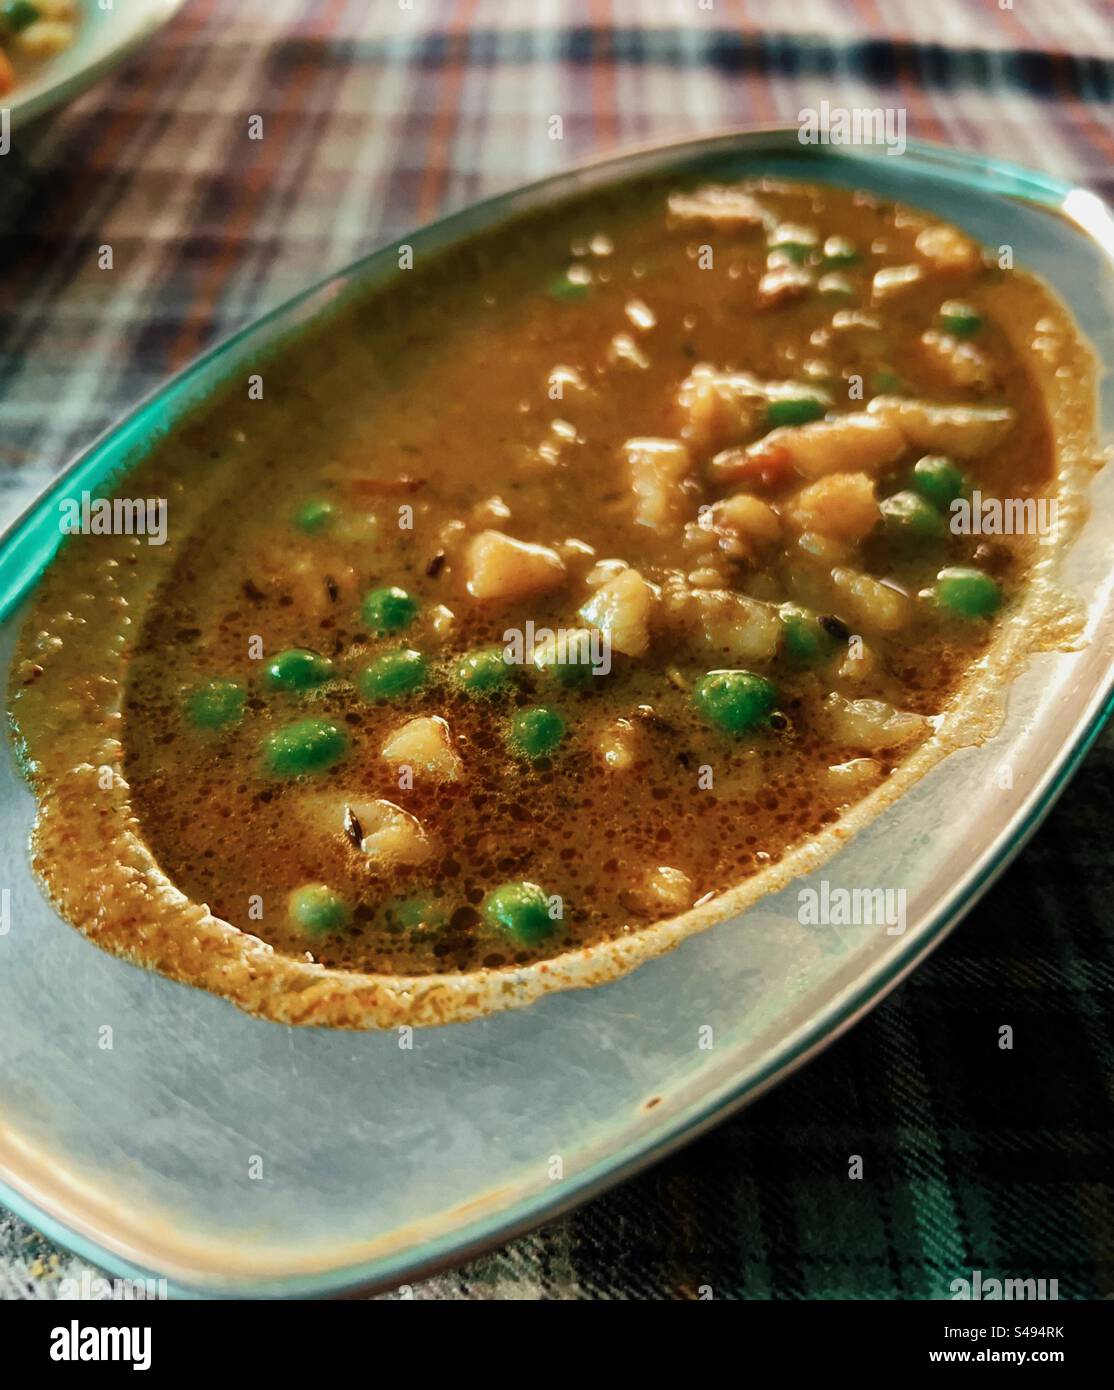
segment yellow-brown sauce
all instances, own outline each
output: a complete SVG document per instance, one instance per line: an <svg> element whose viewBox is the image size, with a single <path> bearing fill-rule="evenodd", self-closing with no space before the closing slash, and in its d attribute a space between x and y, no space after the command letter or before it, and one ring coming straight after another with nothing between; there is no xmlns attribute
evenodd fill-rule
<svg viewBox="0 0 1114 1390"><path fill-rule="evenodd" d="M981 311L984 289L1010 280L991 264L939 270L915 249L926 220L843 190L767 185L751 191L772 219L853 241L858 259L839 269L851 292L835 302L814 288L794 301L762 307L759 280L769 271L770 229L670 215L662 186L647 185L536 216L400 275L395 284L261 367L262 399L226 394L160 447L170 455L194 454L211 501L153 599L131 659L123 717L124 766L142 833L168 877L190 898L282 951L357 970L418 973L519 963L636 930L667 912L639 886L660 865L685 875L682 908L734 885L837 818L919 740L873 751L832 735L822 704L832 692L935 716L990 638L993 623L949 620L917 596L944 565L975 563L995 575L1007 608L1028 564L1029 539L950 536L934 546L907 548L874 529L842 563L898 586L909 598L898 630L871 630L830 585L831 560L809 557L788 526L782 543L744 557L691 545L698 509L741 490L710 475L711 446L695 446L680 523L637 525L622 447L631 437L683 438L677 393L696 365L821 387L834 415L864 411L879 394L949 404L1007 405L1016 416L1002 443L962 465L973 484L992 496L1039 494L1052 476L1051 438L1040 396L999 320L983 311L977 342L991 376L977 391L950 381L921 343L945 300L959 298ZM570 692L529 667L517 668L507 693L482 701L461 692L450 675L461 655L526 625L573 628L595 565L612 558L635 568L660 594L645 655L614 654L613 672ZM864 638L872 660L844 675L842 653L804 668L780 650L757 664L686 640L686 621L664 616L670 589L709 587L709 565L727 589L769 604L801 602ZM485 528L559 550L568 576L556 590L523 600L477 602L466 592L466 542ZM763 672L778 688L776 725L738 737L709 726L693 708L692 687L708 669L739 666ZM419 819L433 848L417 867L372 865L342 832L337 808L356 798L384 798ZM459 781L401 787L380 746L409 717L442 716L463 764ZM269 732L309 715L331 719L349 737L347 756L314 777L278 778L263 770L261 750ZM493 886L521 878L560 898L563 910L545 940L517 942L485 922L481 904ZM352 684L371 659L403 645L423 653L431 676L420 693L377 704ZM532 764L506 751L506 722L516 708L539 703L560 710L568 732L554 755ZM243 718L226 731L197 731L183 712L190 689L210 678L234 678L247 688ZM300 695L264 689L266 657L296 646L333 659L337 679ZM353 910L344 928L308 938L286 913L288 895L306 881L329 884ZM406 632L377 639L359 616L363 594L382 585L400 585L422 605ZM918 447L874 471L878 499L906 486ZM629 721L633 763L613 771L600 751L617 720ZM888 297L871 290L879 268L922 265L923 279ZM313 498L333 504L334 523L318 535L300 532L291 519ZM878 766L852 791L828 769L867 755ZM394 907L417 896L434 904L427 921L400 928ZM787 484L751 488L777 509L808 480L792 474Z"/></svg>

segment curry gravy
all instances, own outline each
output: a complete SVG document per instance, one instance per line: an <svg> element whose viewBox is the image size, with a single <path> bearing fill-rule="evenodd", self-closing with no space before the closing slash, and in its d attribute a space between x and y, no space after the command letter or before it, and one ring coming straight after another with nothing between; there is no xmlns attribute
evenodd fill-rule
<svg viewBox="0 0 1114 1390"><path fill-rule="evenodd" d="M968 238L923 214L840 189L770 182L713 190L645 181L531 215L405 271L260 363L173 428L120 490L168 497L169 543L158 557L132 537L76 538L59 557L26 624L12 705L31 772L46 797L64 781L72 730L102 720L99 748L120 779L113 791L162 886L132 902L110 945L142 960L164 898L232 926L219 951L253 940L253 978L275 958L359 976L485 978L634 938L697 907L706 922L729 893L840 825L930 742L1023 599L1043 549L1034 534L963 534L921 460L945 459L970 497L1033 499L1056 495L1057 448L1037 365L1015 327L1055 309L1049 293L1023 272L999 270ZM602 631L611 641L608 673L565 682L543 663L509 664L500 689L479 695L458 674L469 653L499 651L531 629ZM275 736L311 721L336 732L336 756L309 771L278 770ZM524 883L542 890L549 926L491 909L495 890ZM294 650L328 662L307 687L276 685L270 662ZM531 753L515 717L541 709L557 717L560 737ZM426 763L384 752L410 726L444 742ZM126 616L107 660L93 627L105 605ZM405 595L404 625L378 628L377 593ZM417 685L386 695L398 653L410 653ZM307 884L329 893L335 916L297 907ZM119 853L86 778L87 818ZM229 694L231 715L204 702L211 687ZM746 672L753 685L707 684L722 673ZM1063 359L1081 349L1064 329ZM89 917L71 888L70 915Z"/></svg>

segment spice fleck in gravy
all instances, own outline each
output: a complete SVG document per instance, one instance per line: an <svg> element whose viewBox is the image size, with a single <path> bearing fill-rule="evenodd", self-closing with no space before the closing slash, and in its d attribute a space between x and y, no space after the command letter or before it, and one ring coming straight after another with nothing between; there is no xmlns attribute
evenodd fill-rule
<svg viewBox="0 0 1114 1390"><path fill-rule="evenodd" d="M61 910L110 948L289 1020L364 1024L460 1016L497 1006L492 983L576 952L587 958L700 907L710 921L724 896L834 826L932 738L1019 603L1056 521L1056 443L1026 326L1042 320L1061 362L1082 351L1049 291L1025 272L1001 269L968 235L919 212L840 189L775 182L683 187L647 180L529 215L407 270L262 361L174 428L119 490L167 499L168 543L155 549L138 537L76 537L49 572L26 625L11 698L24 754L43 802L36 863ZM94 901L57 867L62 832L125 865ZM403 992L373 981L337 1015L324 1003L338 973L406 979ZM416 1009L427 976L449 1002ZM306 974L260 983L282 960ZM92 777L102 762L113 769L100 801ZM443 984L448 975L472 982L469 996Z"/></svg>

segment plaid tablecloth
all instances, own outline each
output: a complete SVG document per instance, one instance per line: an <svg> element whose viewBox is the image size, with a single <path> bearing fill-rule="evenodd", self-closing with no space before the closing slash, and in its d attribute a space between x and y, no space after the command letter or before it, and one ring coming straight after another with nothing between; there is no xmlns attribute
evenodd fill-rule
<svg viewBox="0 0 1114 1390"><path fill-rule="evenodd" d="M16 512L77 448L203 346L357 255L448 209L610 148L758 122L794 123L805 105L904 107L910 135L990 152L1112 193L1114 28L1105 0L737 0L192 0L147 49L69 108L18 134L0 165L0 524ZM1111 1048L1114 740L1093 751L1067 795L1017 865L934 958L845 1040L743 1115L659 1167L570 1216L415 1291L417 1297L688 1297L707 1285L717 1297L946 1297L951 1279L969 1275L1057 1278L1061 1297L1104 1297L1114 1291ZM0 1297L48 1297L80 1264L13 1218L0 1215ZM848 1154L864 1155L864 1180L847 1180ZM1013 1025L1015 1050L999 1052L996 1030ZM547 119L564 116L564 140L548 139ZM249 117L263 116L263 140L248 139ZM113 247L113 270L98 267L101 246Z"/></svg>

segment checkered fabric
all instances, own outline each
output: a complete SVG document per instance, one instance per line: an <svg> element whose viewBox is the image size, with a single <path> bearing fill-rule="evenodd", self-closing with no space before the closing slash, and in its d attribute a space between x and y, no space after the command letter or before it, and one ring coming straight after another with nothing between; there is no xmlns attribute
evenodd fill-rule
<svg viewBox="0 0 1114 1390"><path fill-rule="evenodd" d="M71 106L17 133L0 166L0 524L11 518L80 446L199 350L345 262L454 207L609 149L761 122L793 125L802 106L904 106L910 135L984 151L1112 193L1114 26L1104 0L570 0L191 0L146 48ZM1106 813L1114 798L1114 742L1108 738L1089 756L1071 789L1014 868L937 955L853 1033L742 1116L580 1211L415 1290L427 1298L689 1298L706 1286L719 1298L936 1298L967 1273L1057 1278L1061 1297L1095 1298L1114 1292L1114 1191L1112 1185L1111 907L1114 891ZM0 1216L0 1297L49 1297L81 1264L11 1217ZM863 1180L848 1181L848 1155L863 1156ZM551 114L564 116L564 140L547 137ZM1014 1050L998 1049L1000 1025L1014 1027ZM263 116L264 139L248 139L249 117ZM98 248L113 247L113 269L100 269Z"/></svg>

